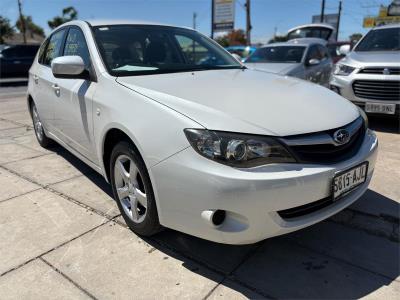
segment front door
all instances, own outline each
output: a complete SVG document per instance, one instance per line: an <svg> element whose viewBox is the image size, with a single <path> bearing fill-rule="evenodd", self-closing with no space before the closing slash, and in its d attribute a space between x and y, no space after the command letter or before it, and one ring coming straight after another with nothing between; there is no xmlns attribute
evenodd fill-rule
<svg viewBox="0 0 400 300"><path fill-rule="evenodd" d="M55 107L55 124L62 140L68 145L93 162L97 163L93 138L92 114L93 97L97 83L90 80L78 79L64 79L56 78L55 82L59 89L59 100ZM75 26L71 26L68 31L63 52L63 56L67 56L74 55L79 56L83 59L87 71L92 72L89 52L84 35L80 28Z"/></svg>

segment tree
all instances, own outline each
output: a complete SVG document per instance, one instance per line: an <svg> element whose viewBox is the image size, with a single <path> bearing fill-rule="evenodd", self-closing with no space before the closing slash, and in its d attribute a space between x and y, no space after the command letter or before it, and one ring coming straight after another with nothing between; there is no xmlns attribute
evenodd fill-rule
<svg viewBox="0 0 400 300"><path fill-rule="evenodd" d="M31 37L33 37L33 34L40 35L38 36L44 37L45 35L43 28L34 23L31 16L25 16L23 15L22 17L24 21L25 25L25 30L31 34ZM16 21L16 26L19 31L22 32L22 26L21 19L18 19L17 23Z"/></svg>
<svg viewBox="0 0 400 300"><path fill-rule="evenodd" d="M287 36L283 36L277 35L276 36L269 40L268 43L269 44L279 42L286 42L287 40Z"/></svg>
<svg viewBox="0 0 400 300"><path fill-rule="evenodd" d="M62 11L62 16L57 16L53 18L54 19L48 21L48 24L51 29L53 29L69 21L77 19L78 13L75 8L71 6L71 7L64 8Z"/></svg>
<svg viewBox="0 0 400 300"><path fill-rule="evenodd" d="M236 30L233 30L226 34L215 39L221 46L225 47L239 45L245 45L248 43L247 42L244 30L240 29Z"/></svg>
<svg viewBox="0 0 400 300"><path fill-rule="evenodd" d="M9 19L6 18L2 16L0 16L0 43L2 44L4 43L6 38L12 37L14 33L14 30L10 23Z"/></svg>
<svg viewBox="0 0 400 300"><path fill-rule="evenodd" d="M360 33L355 33L349 36L350 41L354 44L358 42L362 37L363 35Z"/></svg>

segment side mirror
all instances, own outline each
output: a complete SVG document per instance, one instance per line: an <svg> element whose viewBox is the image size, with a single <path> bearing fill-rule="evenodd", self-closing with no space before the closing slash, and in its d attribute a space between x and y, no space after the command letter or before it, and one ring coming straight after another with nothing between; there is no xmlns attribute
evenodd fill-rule
<svg viewBox="0 0 400 300"><path fill-rule="evenodd" d="M79 56L61 56L63 57L58 57L52 60L51 67L53 75L57 78L82 79L89 79L89 72L85 69L85 65L82 58Z"/></svg>
<svg viewBox="0 0 400 300"><path fill-rule="evenodd" d="M308 61L308 65L311 66L315 66L320 64L322 62L318 59L311 59Z"/></svg>
<svg viewBox="0 0 400 300"><path fill-rule="evenodd" d="M340 45L339 52L342 55L347 55L351 50L351 46L349 45L342 45L341 47Z"/></svg>

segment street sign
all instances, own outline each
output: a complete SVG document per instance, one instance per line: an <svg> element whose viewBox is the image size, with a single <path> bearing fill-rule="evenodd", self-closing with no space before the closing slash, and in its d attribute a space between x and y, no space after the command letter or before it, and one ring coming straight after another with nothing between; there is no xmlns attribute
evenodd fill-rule
<svg viewBox="0 0 400 300"><path fill-rule="evenodd" d="M364 18L363 23L363 27L365 28L369 28L382 25L400 23L400 1L396 0L394 0L388 7L386 6L381 6L377 17L369 16Z"/></svg>
<svg viewBox="0 0 400 300"><path fill-rule="evenodd" d="M229 31L234 29L235 6L235 0L213 0L213 31Z"/></svg>
<svg viewBox="0 0 400 300"><path fill-rule="evenodd" d="M326 14L325 13L324 18L322 23L328 24L335 28L337 28L337 26L339 19L339 15L337 14ZM315 15L313 16L312 17L312 23L320 23L320 20L321 16L319 15Z"/></svg>

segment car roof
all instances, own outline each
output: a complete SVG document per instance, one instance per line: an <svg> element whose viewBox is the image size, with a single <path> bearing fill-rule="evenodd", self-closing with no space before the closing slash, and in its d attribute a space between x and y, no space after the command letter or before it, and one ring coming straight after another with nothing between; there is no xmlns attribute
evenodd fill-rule
<svg viewBox="0 0 400 300"><path fill-rule="evenodd" d="M162 23L156 22L139 20L121 19L99 19L91 20L84 20L92 26L101 26L122 25L147 25L164 26L168 26L172 27L189 29L193 30L192 28L188 27L176 26L169 24Z"/></svg>
<svg viewBox="0 0 400 300"><path fill-rule="evenodd" d="M288 32L289 32L304 28L311 27L322 27L328 29L334 30L336 29L332 26L324 23L311 23L309 24L302 25L289 29Z"/></svg>
<svg viewBox="0 0 400 300"><path fill-rule="evenodd" d="M398 23L396 24L390 24L379 26L373 28L372 30L378 30L382 29L395 28L400 28L400 24Z"/></svg>

